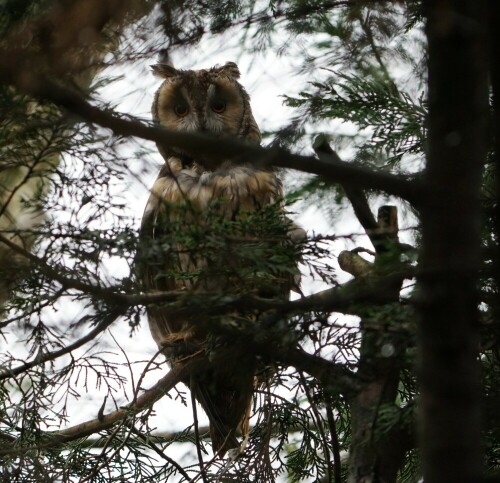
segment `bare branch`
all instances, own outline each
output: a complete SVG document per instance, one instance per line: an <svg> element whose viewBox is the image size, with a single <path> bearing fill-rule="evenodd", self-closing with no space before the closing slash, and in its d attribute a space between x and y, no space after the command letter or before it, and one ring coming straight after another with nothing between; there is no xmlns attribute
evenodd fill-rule
<svg viewBox="0 0 500 483"><path fill-rule="evenodd" d="M0 455L9 454L21 454L36 449L42 449L57 446L61 444L83 438L97 432L109 429L115 424L150 407L161 398L179 382L191 374L205 369L207 364L207 358L198 356L178 363L170 371L151 388L146 391L126 406L105 415L100 415L94 419L85 422L59 431L43 433L40 444L36 446L18 447L14 449L0 449ZM307 353L301 349L290 349L278 354L278 361L282 361L308 373L321 380L323 384L337 391L344 392L348 395L354 394L358 389L359 385L354 374L342 365L329 362L319 357ZM224 363L231 351L222 351L217 356L217 363Z"/></svg>
<svg viewBox="0 0 500 483"><path fill-rule="evenodd" d="M390 207L381 207L378 216L378 222L374 217L365 194L361 186L352 183L348 180L341 183L347 197L353 208L355 214L377 252L383 252L396 245L402 250L407 250L407 248L399 244L397 237L398 232L397 215ZM313 147L320 160L328 156L333 158L339 163L344 163L330 145L324 135L318 135L314 142ZM386 219L386 216L390 217L390 221Z"/></svg>

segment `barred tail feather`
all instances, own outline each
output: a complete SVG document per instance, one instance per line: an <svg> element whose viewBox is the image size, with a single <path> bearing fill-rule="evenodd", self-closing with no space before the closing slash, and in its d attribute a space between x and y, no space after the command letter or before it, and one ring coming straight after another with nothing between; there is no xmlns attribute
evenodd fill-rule
<svg viewBox="0 0 500 483"><path fill-rule="evenodd" d="M196 383L196 387L194 387L196 399L200 402L208 417L210 422L210 435L214 454L222 457L231 449L239 448L240 444L236 436L241 434L245 437L248 432L252 393L253 385L243 388L246 384L236 390L228 390L227 387L214 391L214 386L208 387L204 384Z"/></svg>
<svg viewBox="0 0 500 483"><path fill-rule="evenodd" d="M227 452L232 449L239 448L240 444L238 440L235 435L235 429L222 428L218 425L211 424L210 425L210 436L212 443L212 448L214 453L220 457L224 457Z"/></svg>

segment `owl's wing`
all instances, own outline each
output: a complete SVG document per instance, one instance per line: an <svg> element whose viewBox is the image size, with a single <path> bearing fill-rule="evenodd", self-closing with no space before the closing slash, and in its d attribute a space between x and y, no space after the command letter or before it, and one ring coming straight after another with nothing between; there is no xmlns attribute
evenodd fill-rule
<svg viewBox="0 0 500 483"><path fill-rule="evenodd" d="M168 233L166 229L169 225L161 219L166 216L164 202L162 198L158 195L166 181L165 177L160 175L157 179L153 187L144 212L141 224L139 239L140 244L138 260L136 261L137 271L146 289L167 290L174 290L176 287L173 278L164 277L158 278L159 274L165 271L171 261L172 257L168 249Z"/></svg>
<svg viewBox="0 0 500 483"><path fill-rule="evenodd" d="M161 172L154 184L143 215L139 238L139 248L136 260L136 272L145 290L150 291L172 291L180 288L174 277L168 274L177 264L172 239L172 235L169 231L170 227L168 220L169 215L166 203L161 194L165 189L170 180ZM151 305L147 307L149 325L153 337L160 348L169 335L182 331L182 321L173 320L160 305Z"/></svg>

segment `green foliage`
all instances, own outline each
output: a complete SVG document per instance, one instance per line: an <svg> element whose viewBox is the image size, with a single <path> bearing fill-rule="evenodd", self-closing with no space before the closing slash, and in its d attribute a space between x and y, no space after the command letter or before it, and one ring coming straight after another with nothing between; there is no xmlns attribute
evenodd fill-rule
<svg viewBox="0 0 500 483"><path fill-rule="evenodd" d="M259 211L249 212L241 212L237 219L229 220L224 216L220 206L225 202L221 200L214 203L202 211L191 205L165 206L162 214L160 226L164 227L160 233L157 228L155 238L143 246L137 264L150 267L157 266L159 271L154 277L165 280L165 287L172 287L168 280L181 279L197 283L216 290L232 293L235 287L240 292L257 294L267 296L280 293L284 287L292 285L299 256L298 248L291 244L287 234L290 227L290 221L285 219L279 206L281 202L269 205ZM179 269L177 261L184 252L195 259L198 254L203 254L203 267ZM165 265L173 268L163 269ZM194 222L185 223L188 219Z"/></svg>
<svg viewBox="0 0 500 483"><path fill-rule="evenodd" d="M161 23L168 42L163 48L168 50L175 46L187 46L199 42L203 36L209 33L221 33L234 24L244 12L248 14L252 10L252 5L247 5L236 0L225 0L216 4L197 0L185 0L163 1L158 2L162 11L162 18Z"/></svg>
<svg viewBox="0 0 500 483"><path fill-rule="evenodd" d="M311 121L323 121L327 119L337 119L354 124L359 131L367 131L367 139L358 148L355 160L362 163L383 157L388 165L392 166L401 160L407 154L423 154L424 149L426 108L422 97L415 104L407 93L400 92L395 85L379 78L365 78L340 73L326 83L313 83L317 89L315 93L302 92L300 98L287 98L287 103L292 107L301 108Z"/></svg>

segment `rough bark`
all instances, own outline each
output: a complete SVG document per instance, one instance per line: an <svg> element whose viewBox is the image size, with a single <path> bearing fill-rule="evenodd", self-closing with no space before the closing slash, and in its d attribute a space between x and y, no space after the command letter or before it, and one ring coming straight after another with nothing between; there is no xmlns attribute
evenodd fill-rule
<svg viewBox="0 0 500 483"><path fill-rule="evenodd" d="M412 445L412 438L407 429L396 420L390 429L381 424L381 413L388 410L400 416L401 412L395 405L398 388L401 362L406 343L397 335L389 333L382 327L377 330L367 326L364 319L361 323L362 335L358 375L368 381L350 402L351 414L352 441L350 449L348 483L395 483L405 454ZM378 270L387 273L399 265L398 252L390 248L398 246L398 234L397 209L392 206L384 206L379 211L377 229L372 232L384 234L385 244L379 236L375 244L378 253L374 264L361 263L359 256L353 253L348 258L346 252L339 261L341 268L355 274L362 279L370 279L370 271L374 273ZM398 302L402 280L400 279L391 285L389 302Z"/></svg>
<svg viewBox="0 0 500 483"><path fill-rule="evenodd" d="M425 483L478 481L481 467L479 405L478 330L478 298L476 288L480 258L480 210L479 195L482 167L486 157L488 102L487 63L486 59L484 1L471 0L427 1L427 32L429 51L429 139L425 181L433 192L421 211L422 237L421 267L426 275L419 277L420 296L419 303L421 402L421 443Z"/></svg>
<svg viewBox="0 0 500 483"><path fill-rule="evenodd" d="M408 450L415 446L411 427L403 423L402 412L395 404L399 382L401 361L405 346L401 338L384 330L379 323L375 322L376 329L369 327L366 319L361 322L362 337L360 350L359 375L365 382L360 390L350 401L352 438L349 457L348 483L370 483L374 482L395 483L399 469ZM393 276L400 268L400 255L406 248L398 241L398 215L396 206L383 206L379 209L377 221L373 215L366 196L362 188L347 181L338 180L342 185L356 216L366 232L376 252L360 248L341 252L338 257L339 266L356 278L355 282L368 286L375 283L382 276L386 282L385 303L393 303L398 301L403 277ZM338 162L342 162L323 136L317 136L313 147L319 158L324 159L326 154ZM387 410L393 411L394 423L390 429L379 423L381 413ZM357 254L364 251L376 256L375 263L369 262Z"/></svg>

